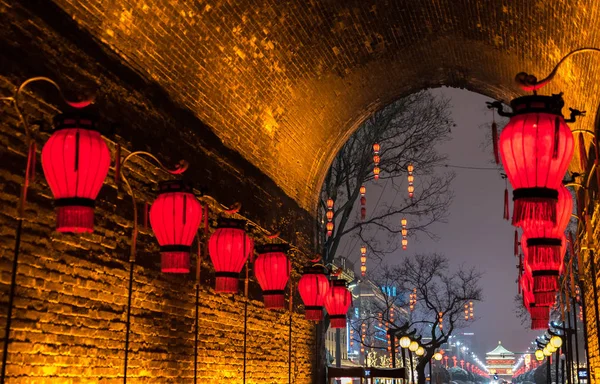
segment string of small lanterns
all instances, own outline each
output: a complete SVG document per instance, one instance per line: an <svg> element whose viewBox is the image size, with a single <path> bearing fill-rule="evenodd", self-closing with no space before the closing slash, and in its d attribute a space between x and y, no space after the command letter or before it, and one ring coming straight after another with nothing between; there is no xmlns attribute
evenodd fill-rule
<svg viewBox="0 0 600 384"><path fill-rule="evenodd" d="M414 167L411 163L407 167L408 176L407 174L408 185L407 189L409 198L413 198L414 196L414 174L413 176Z"/></svg>
<svg viewBox="0 0 600 384"><path fill-rule="evenodd" d="M364 277L365 277L367 269L366 264L366 259L367 259L366 255L367 249L366 245L362 245L360 249L361 255L360 259L361 263L360 269L361 271L361 276Z"/></svg>
<svg viewBox="0 0 600 384"><path fill-rule="evenodd" d="M363 221L366 219L366 186L362 185L359 190L360 194L360 203L361 205L360 216Z"/></svg>
<svg viewBox="0 0 600 384"><path fill-rule="evenodd" d="M374 167L373 172L375 181L376 180L378 180L380 176L380 167L379 169L380 157L379 155L380 151L380 144L378 143L374 143L373 146L373 150L374 156L373 154Z"/></svg>
<svg viewBox="0 0 600 384"><path fill-rule="evenodd" d="M402 218L401 221L401 230L402 238L401 242L402 248L403 250L407 250L408 243L408 239L407 237L408 233L407 224L407 220L406 218Z"/></svg>
<svg viewBox="0 0 600 384"><path fill-rule="evenodd" d="M334 210L333 212L334 205L334 201L332 198L328 198L326 202L327 209L326 213L327 225L326 223L327 236L330 237L332 236L334 228L333 218L334 216Z"/></svg>

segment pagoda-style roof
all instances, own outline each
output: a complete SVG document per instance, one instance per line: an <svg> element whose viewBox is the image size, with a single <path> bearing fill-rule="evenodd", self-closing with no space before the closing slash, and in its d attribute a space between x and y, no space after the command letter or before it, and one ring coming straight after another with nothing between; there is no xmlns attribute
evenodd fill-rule
<svg viewBox="0 0 600 384"><path fill-rule="evenodd" d="M498 345L495 349L491 351L486 353L486 356L498 356L501 358L505 358L507 354L508 355L513 355L515 354L509 351L501 345L501 342L499 341Z"/></svg>

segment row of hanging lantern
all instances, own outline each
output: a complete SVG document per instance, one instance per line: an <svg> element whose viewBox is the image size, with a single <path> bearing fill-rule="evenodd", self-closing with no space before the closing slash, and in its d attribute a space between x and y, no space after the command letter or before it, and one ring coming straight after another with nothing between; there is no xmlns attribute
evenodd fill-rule
<svg viewBox="0 0 600 384"><path fill-rule="evenodd" d="M360 201L361 207L360 214L361 220L365 220L366 218L366 188L363 184L359 189L360 195Z"/></svg>
<svg viewBox="0 0 600 384"><path fill-rule="evenodd" d="M379 156L380 150L380 144L374 142L373 146L373 150L374 156L373 154L374 167L373 172L375 181L376 180L378 180L380 175L380 170L379 166L380 160L380 154Z"/></svg>
<svg viewBox="0 0 600 384"><path fill-rule="evenodd" d="M409 307L411 312L414 311L417 301L417 288L414 288L412 292L409 295Z"/></svg>
<svg viewBox="0 0 600 384"><path fill-rule="evenodd" d="M408 242L408 236L407 238L408 233L407 224L407 219L402 217L401 222L401 230L402 238L401 242L402 248L403 250L407 250Z"/></svg>
<svg viewBox="0 0 600 384"><path fill-rule="evenodd" d="M519 283L523 296L523 301L532 318L532 329L546 328L549 317L550 308L553 304L558 290L558 278L562 270L566 245L565 230L570 218L572 207L572 198L570 192L561 184L574 151L574 142L572 133L566 123L574 121L578 111L573 112L570 120L565 121L562 112L564 102L561 95L543 96L536 94L517 98L511 101L512 113L506 113L499 102L491 103L489 107L498 108L498 114L511 118L501 133L498 144L494 143L494 148L499 150L507 177L513 188L513 207L512 224L523 231L520 242L524 257L520 266L521 274Z"/></svg>
<svg viewBox="0 0 600 384"><path fill-rule="evenodd" d="M94 118L83 110L60 115L55 118L55 130L42 149L42 168L55 199L57 232L93 233L95 200L107 176L110 165L110 152L97 127ZM189 273L191 246L205 213L190 185L182 181L177 180L160 183L158 195L151 207L149 216L151 225L160 247L162 273ZM215 292L237 293L240 272L254 251L254 243L245 230L246 221L220 217L217 227L208 240L208 251L215 270ZM306 318L310 320L321 320L323 305L327 308L333 327L345 327L345 315L351 303L351 295L342 280L329 281L323 267L308 267L300 281L298 289L306 306ZM287 244L268 244L257 248L258 256L254 263L255 276L263 291L265 307L272 309L284 307L284 291L291 272L291 264L286 255ZM332 223L333 199L327 199L328 223Z"/></svg>
<svg viewBox="0 0 600 384"><path fill-rule="evenodd" d="M334 228L334 224L333 220L334 214L333 207L334 209L334 201L332 198L328 198L326 202L327 211L326 212L326 217L327 221L326 226L327 235L328 237L332 236Z"/></svg>
<svg viewBox="0 0 600 384"><path fill-rule="evenodd" d="M411 198L415 197L414 196L414 174L413 176L414 166L410 163L407 167L408 177L407 175L408 185L408 196Z"/></svg>
<svg viewBox="0 0 600 384"><path fill-rule="evenodd" d="M361 255L360 260L361 264L360 268L362 277L365 277L367 269L366 264L366 259L367 259L366 255L367 249L366 245L362 245L360 249Z"/></svg>
<svg viewBox="0 0 600 384"><path fill-rule="evenodd" d="M464 317L465 321L474 320L474 310L473 303L471 300L469 303L465 303L464 306Z"/></svg>

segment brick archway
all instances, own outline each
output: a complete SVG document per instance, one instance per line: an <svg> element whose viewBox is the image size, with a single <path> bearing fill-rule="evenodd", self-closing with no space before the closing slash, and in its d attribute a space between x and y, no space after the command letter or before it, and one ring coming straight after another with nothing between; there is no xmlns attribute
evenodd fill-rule
<svg viewBox="0 0 600 384"><path fill-rule="evenodd" d="M131 66L162 86L175 101L189 109L212 128L226 145L236 150L270 177L291 197L309 211L314 208L321 181L336 151L369 113L399 97L423 88L444 85L462 87L496 98L509 99L519 91L511 82L514 74L523 70L543 76L561 56L573 48L600 44L600 37L595 34L600 6L592 1L563 1L553 4L536 1L522 1L511 5L500 1L367 1L305 0L280 1L179 3L160 0L82 3L69 0L56 0L57 4L85 29L117 53ZM565 91L567 105L591 111L598 105L598 81L585 81L599 78L597 57L588 56L571 59L549 91ZM593 116L583 123L592 126Z"/></svg>

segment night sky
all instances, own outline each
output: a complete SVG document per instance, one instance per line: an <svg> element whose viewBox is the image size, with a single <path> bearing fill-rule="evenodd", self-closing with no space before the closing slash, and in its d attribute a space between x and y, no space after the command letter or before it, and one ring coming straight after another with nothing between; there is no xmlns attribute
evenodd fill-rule
<svg viewBox="0 0 600 384"><path fill-rule="evenodd" d="M399 263L399 257L406 254L437 252L445 254L456 267L463 263L468 266L475 265L484 275L480 283L483 289L483 302L475 305L476 321L468 328L460 332L475 332L475 351L480 358L484 359L485 353L495 348L500 340L504 347L514 352L524 352L539 332L528 330L515 315L514 297L517 292L517 260L513 254L514 228L502 217L505 182L496 170L478 170L452 169L457 174L452 186L455 197L449 212L447 223L436 223L430 228L439 238L436 242L421 235L417 241L410 238L408 251L399 251L385 260L389 264ZM489 98L460 89L440 88L432 91L451 98L453 117L457 126L452 130L452 140L439 146L440 151L448 155L448 164L478 167L494 167L491 148L483 148L488 132L480 126L491 121L491 113L486 110L485 103ZM392 201L395 192L390 188L384 192L381 202ZM370 195L378 197L382 190L370 185L368 189ZM355 262L359 257L348 257ZM418 169L414 175L418 179ZM358 250L352 254L358 256ZM416 186L418 194L418 181Z"/></svg>

